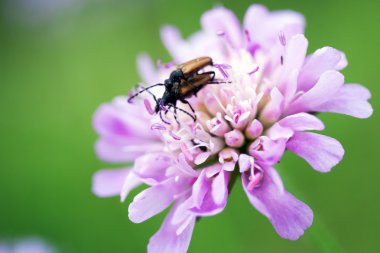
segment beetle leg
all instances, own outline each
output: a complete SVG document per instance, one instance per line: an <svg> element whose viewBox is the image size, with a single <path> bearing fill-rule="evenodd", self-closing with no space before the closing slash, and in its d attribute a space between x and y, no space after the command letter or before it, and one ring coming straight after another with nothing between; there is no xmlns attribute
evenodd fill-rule
<svg viewBox="0 0 380 253"><path fill-rule="evenodd" d="M165 116L167 114L172 106L172 105L169 104L167 110L165 112Z"/></svg>
<svg viewBox="0 0 380 253"><path fill-rule="evenodd" d="M183 103L188 105L193 113L195 114L195 111L189 102L185 99L183 99L179 100Z"/></svg>
<svg viewBox="0 0 380 253"><path fill-rule="evenodd" d="M159 113L161 121L165 123L165 124L172 125L170 123L163 119L162 112L162 111L161 109Z"/></svg>
<svg viewBox="0 0 380 253"><path fill-rule="evenodd" d="M191 117L194 121L194 123L197 119L196 115L193 115L188 112L187 111L177 107L178 106L173 106L173 107L175 110L175 116L176 114L176 109L180 110L181 111Z"/></svg>
<svg viewBox="0 0 380 253"><path fill-rule="evenodd" d="M180 123L177 118L177 108L178 107L174 106L174 116L176 123L177 121L178 127L180 127Z"/></svg>

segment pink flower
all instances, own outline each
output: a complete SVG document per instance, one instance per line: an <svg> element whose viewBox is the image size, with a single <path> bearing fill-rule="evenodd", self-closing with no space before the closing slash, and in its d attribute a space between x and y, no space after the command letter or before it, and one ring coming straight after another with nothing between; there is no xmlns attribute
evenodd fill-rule
<svg viewBox="0 0 380 253"><path fill-rule="evenodd" d="M93 192L99 196L120 195L123 201L132 188L142 183L151 186L135 197L129 208L129 218L134 222L142 222L173 205L160 229L151 239L148 246L148 252L187 252L196 218L213 215L222 212L227 203L228 194L238 173L241 177L243 186L250 202L257 210L267 217L281 237L291 240L297 240L312 223L313 214L310 208L287 191L274 167L280 160L287 149L304 159L317 171L328 172L343 158L344 149L336 139L308 131L319 131L324 129L323 123L313 114L317 112L334 112L367 119L372 113L372 107L367 101L370 97L369 91L359 84L344 84L344 77L339 71L347 65L345 54L327 46L318 50L310 56L306 56L308 42L303 34L304 20L300 14L290 11L269 12L262 5L253 5L247 10L242 27L233 13L221 6L205 13L201 19L202 30L184 40L176 28L169 26L164 27L161 32L163 42L177 64L201 56L211 56L215 65L204 70L215 70L217 79L227 82L207 85L188 101L195 107L197 122L183 112L177 114L180 125L177 124L170 109L164 117L171 125L164 124L152 109L153 100L149 93L144 93L131 104L126 103L126 98L117 98L110 104L101 105L94 117L94 127L101 137L96 146L97 155L103 160L116 163L133 162L133 167L116 170L105 170L97 172L94 177ZM139 71L145 83L151 85L165 80L174 68L172 64L155 66L149 56L143 54L138 60ZM163 90L161 86L150 90L158 97L162 96ZM188 110L187 105L181 104L181 109Z"/></svg>

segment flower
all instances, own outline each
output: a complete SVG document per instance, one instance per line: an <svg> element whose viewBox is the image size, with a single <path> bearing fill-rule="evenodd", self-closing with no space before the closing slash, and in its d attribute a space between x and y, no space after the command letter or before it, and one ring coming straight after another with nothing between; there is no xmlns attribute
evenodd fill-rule
<svg viewBox="0 0 380 253"><path fill-rule="evenodd" d="M105 170L95 173L93 181L93 192L99 196L120 195L122 200L137 186L143 183L150 187L137 195L129 207L129 218L134 222L142 222L172 205L171 210L157 233L150 240L147 252L187 252L196 218L219 214L226 206L229 193L235 180L240 175L245 192L252 205L268 218L279 235L285 239L296 240L311 226L313 218L312 210L285 189L275 167L287 149L307 161L318 172L328 172L343 159L344 151L342 145L333 138L312 132L324 130L324 123L314 115L320 112L333 112L367 119L372 113L372 107L367 101L370 97L370 92L359 84L344 84L344 76L339 72L348 64L345 55L334 48L326 47L318 50L310 56L306 56L308 42L304 35L304 18L300 14L290 11L269 12L263 5L252 5L246 13L242 26L233 13L221 6L206 12L201 19L202 30L184 40L177 29L171 26L164 26L160 34L176 65L202 55L213 58L213 66L206 67L204 71L215 71L219 84L208 84L188 100L195 110L196 122L186 113L178 112L176 122L173 111L166 108L163 118L171 124L165 124L152 109L152 94L160 98L163 93L162 85L149 90L153 93L142 93L129 105L124 97L118 97L112 103L101 105L94 117L94 127L101 137L96 145L97 155L104 160L117 163L132 162L134 166L118 170ZM149 56L141 55L138 59L138 68L145 84L156 84L166 79L174 68L173 64L155 66ZM190 110L187 104L180 104L181 110Z"/></svg>

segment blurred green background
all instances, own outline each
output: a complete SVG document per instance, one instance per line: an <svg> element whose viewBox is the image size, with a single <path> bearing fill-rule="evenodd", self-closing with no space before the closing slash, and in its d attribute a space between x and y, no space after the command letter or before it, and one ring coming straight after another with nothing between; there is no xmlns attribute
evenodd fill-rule
<svg viewBox="0 0 380 253"><path fill-rule="evenodd" d="M214 0L168 1L123 1L9 0L1 2L0 49L0 238L10 239L37 235L55 245L60 252L79 253L94 253L145 252L149 237L159 229L164 213L142 224L133 224L128 220L127 209L134 193L122 205L117 197L106 199L96 198L91 192L91 178L93 173L102 168L120 166L101 163L94 154L93 145L97 137L91 126L92 115L99 104L111 100L115 95L127 94L130 88L140 80L136 70L136 55L144 50L155 58L170 59L159 39L159 27L166 23L174 24L187 36L200 28L199 19L203 12L216 5ZM369 119L361 120L340 115L326 114L321 115L327 126L325 134L339 139L347 151L344 159L330 174L321 174L314 171L302 160L288 152L279 169L288 190L311 206L315 214L314 224L299 241L293 242L279 238L266 218L258 213L249 203L239 183L233 191L226 209L222 214L202 220L195 228L189 252L380 252L380 168L379 164L380 150L379 116L380 74L379 68L380 50L380 2L370 0L306 1L286 0L260 1L271 9L293 9L304 14L307 21L306 34L310 43L309 52L326 45L335 47L347 53L349 65L344 71L347 82L363 83L373 94L371 101L376 113ZM242 18L251 1L219 1Z"/></svg>

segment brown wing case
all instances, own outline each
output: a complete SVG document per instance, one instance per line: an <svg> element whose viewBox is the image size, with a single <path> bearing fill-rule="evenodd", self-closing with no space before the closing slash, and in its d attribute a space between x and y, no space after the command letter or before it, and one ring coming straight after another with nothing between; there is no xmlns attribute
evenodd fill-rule
<svg viewBox="0 0 380 253"><path fill-rule="evenodd" d="M212 59L209 57L201 57L194 59L181 64L177 66L177 69L180 69L185 76L197 71L209 65L212 65Z"/></svg>
<svg viewBox="0 0 380 253"><path fill-rule="evenodd" d="M203 87L213 80L213 76L208 73L204 73L206 74L199 74L195 76L188 79L187 81L183 80L181 82L179 93L179 94L181 98L185 98L190 97L200 90Z"/></svg>

